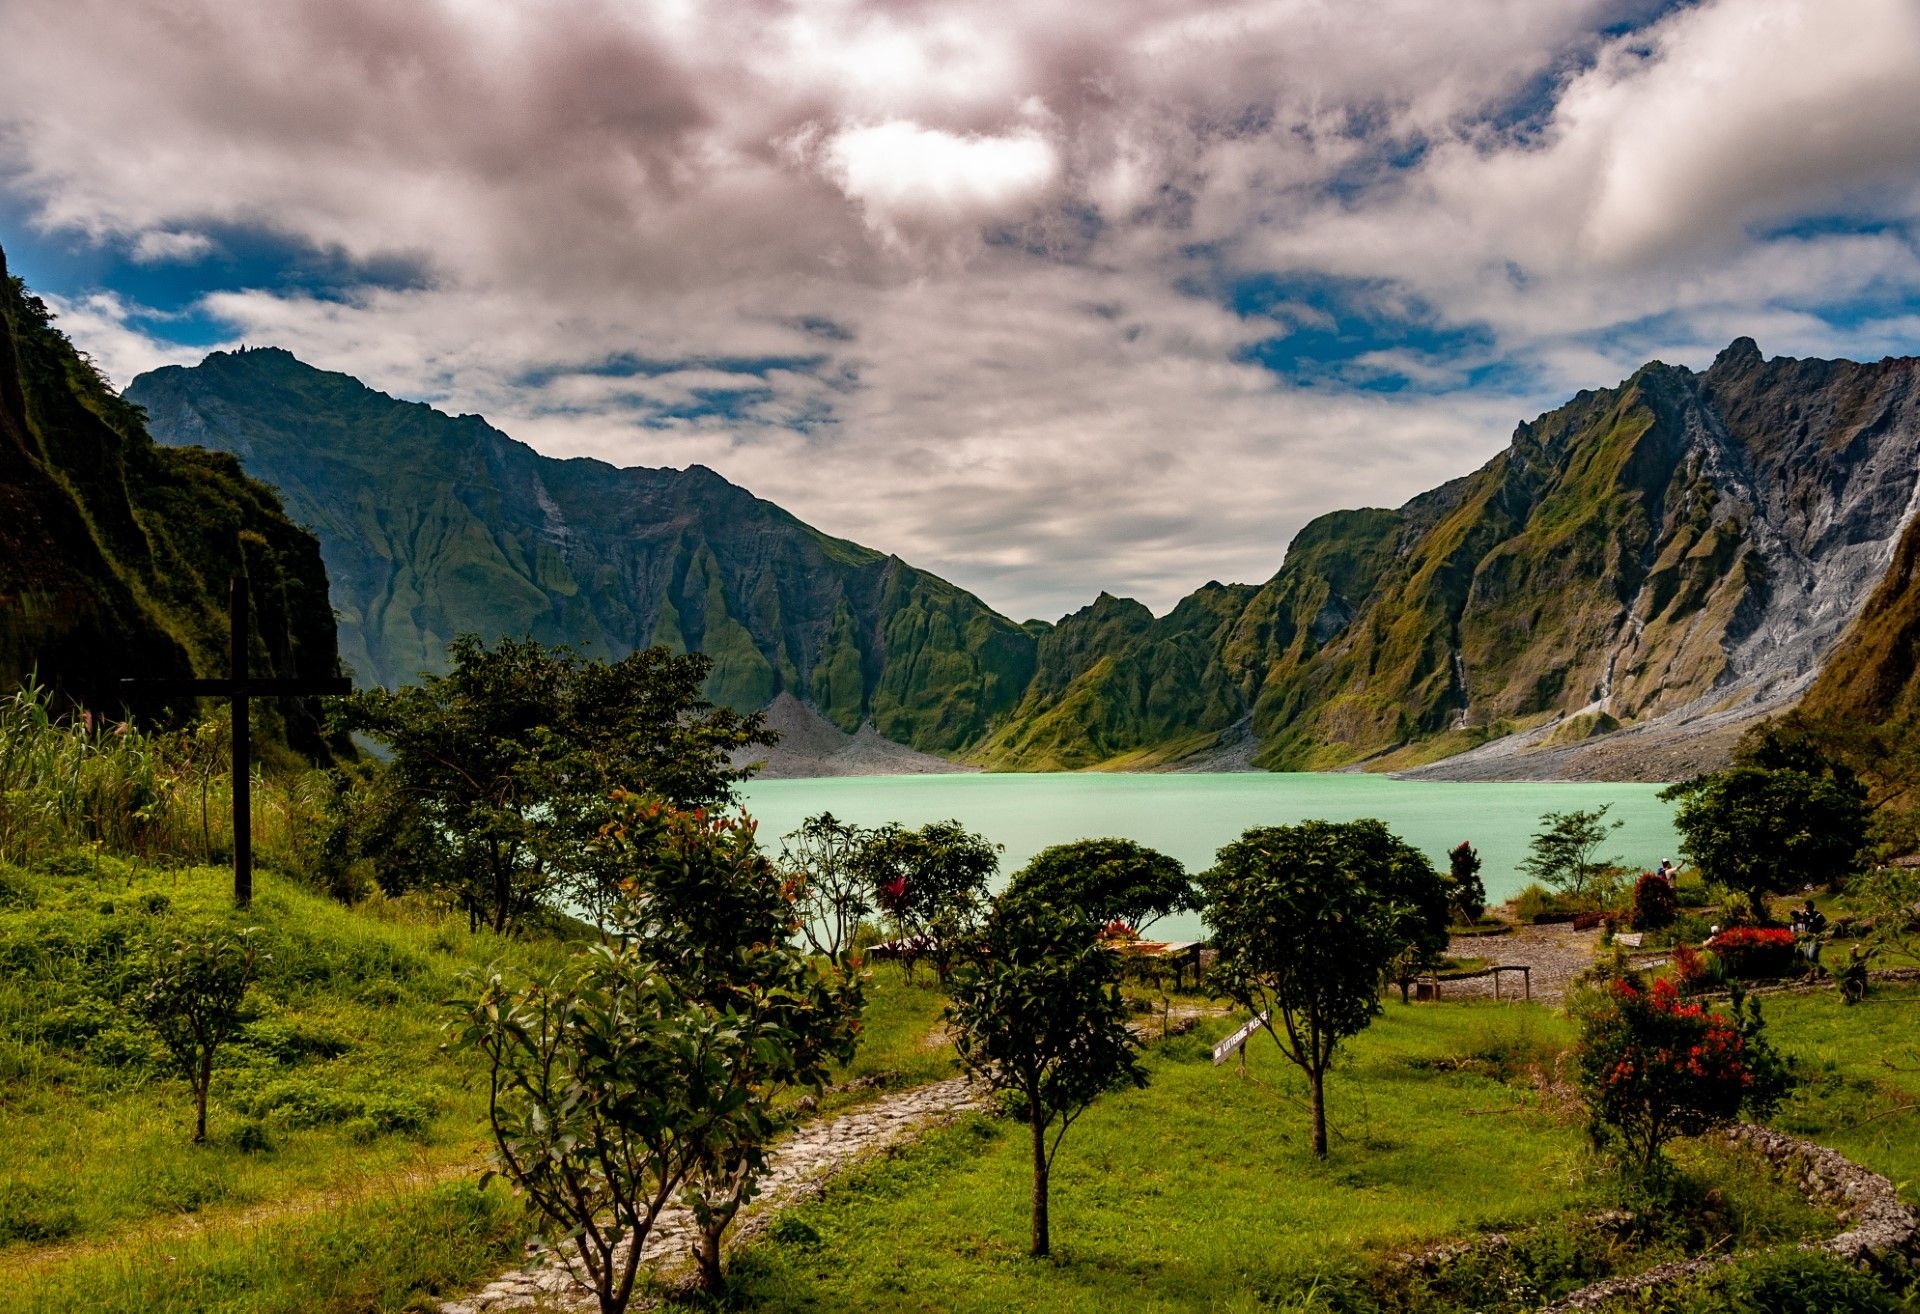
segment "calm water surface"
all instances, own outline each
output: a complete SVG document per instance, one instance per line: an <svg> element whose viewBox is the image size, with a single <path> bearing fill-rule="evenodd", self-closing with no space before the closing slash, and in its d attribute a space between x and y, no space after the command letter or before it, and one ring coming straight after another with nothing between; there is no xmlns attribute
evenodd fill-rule
<svg viewBox="0 0 1920 1314"><path fill-rule="evenodd" d="M1445 870L1447 850L1466 838L1480 851L1489 898L1500 902L1526 883L1516 872L1543 812L1612 805L1610 817L1624 823L1603 853L1646 868L1677 854L1671 806L1659 800L1660 785L1569 783L1462 783L1405 781L1365 774L1247 773L1205 775L1059 773L865 777L752 782L741 791L746 808L759 822L762 841L770 851L806 817L826 810L843 820L869 826L893 821L910 826L953 817L1004 846L1002 874L1013 872L1043 847L1084 837L1120 835L1167 852L1197 871L1210 864L1216 850L1250 826L1377 817ZM1153 933L1177 938L1204 933L1196 919L1167 919Z"/></svg>

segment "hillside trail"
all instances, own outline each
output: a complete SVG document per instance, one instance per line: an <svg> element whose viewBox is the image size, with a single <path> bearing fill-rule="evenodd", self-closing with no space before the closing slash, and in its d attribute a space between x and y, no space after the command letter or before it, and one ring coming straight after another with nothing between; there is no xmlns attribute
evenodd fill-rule
<svg viewBox="0 0 1920 1314"><path fill-rule="evenodd" d="M769 1172L755 1200L742 1215L727 1240L729 1249L759 1236L782 1209L818 1194L828 1181L860 1161L908 1143L969 1111L987 1108L992 1097L983 1085L964 1075L911 1087L835 1116L803 1124L769 1151ZM531 1246L529 1263L505 1274L478 1291L439 1305L440 1314L570 1314L597 1309L591 1285L576 1254ZM662 1211L648 1237L641 1256L643 1267L670 1284L692 1271L691 1248L695 1234L690 1212L676 1204ZM1184 1032L1205 1018L1223 1015L1220 1007L1178 1004L1129 1025L1143 1044ZM950 1040L940 1027L926 1037L931 1046ZM645 1296L636 1296L633 1308L647 1308Z"/></svg>
<svg viewBox="0 0 1920 1314"><path fill-rule="evenodd" d="M753 1205L743 1214L728 1242L735 1247L761 1232L780 1209L817 1193L827 1180L857 1161L908 1142L969 1110L985 1107L989 1096L971 1078L962 1076L916 1086L832 1117L805 1124L775 1146L769 1155L769 1169ZM510 1271L478 1291L440 1305L441 1314L509 1314L516 1311L563 1314L597 1309L592 1287L575 1254L534 1247L527 1265ZM691 1248L695 1233L691 1212L676 1204L661 1211L642 1251L642 1265L669 1282L691 1268ZM636 1298L634 1308L644 1308L644 1298Z"/></svg>

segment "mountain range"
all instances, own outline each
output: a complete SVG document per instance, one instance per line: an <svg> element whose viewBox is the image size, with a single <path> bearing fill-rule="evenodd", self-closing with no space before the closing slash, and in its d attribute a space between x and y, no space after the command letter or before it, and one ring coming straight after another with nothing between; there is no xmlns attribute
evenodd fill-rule
<svg viewBox="0 0 1920 1314"><path fill-rule="evenodd" d="M124 707L158 714L180 699L123 688L122 679L225 674L228 658L228 584L236 573L248 579L255 621L249 665L256 674L319 676L337 671L336 638L326 573L316 540L287 519L273 490L247 477L231 454L155 446L137 409L120 398L56 327L46 305L10 274L0 251L0 688L13 689L31 677L69 701L113 714ZM255 724L266 745L286 744L311 756L327 751L321 724L309 704L283 699L263 706Z"/></svg>
<svg viewBox="0 0 1920 1314"><path fill-rule="evenodd" d="M706 469L654 470L544 457L481 421L394 399L272 348L225 353L140 376L129 390L159 441L231 452L318 535L331 577L344 657L363 682L391 684L435 668L455 632L526 633L612 656L652 642L712 655L711 697L744 709L794 699L845 733L865 727L920 751L998 770L1250 765L1280 769L1433 766L1438 773L1668 775L1804 692L1899 557L1920 474L1920 361L1769 360L1740 338L1703 373L1657 362L1517 427L1508 448L1476 471L1393 508L1332 512L1306 525L1263 585L1208 583L1159 618L1138 602L1105 595L1056 623L1014 623L962 589L890 556L824 534Z"/></svg>

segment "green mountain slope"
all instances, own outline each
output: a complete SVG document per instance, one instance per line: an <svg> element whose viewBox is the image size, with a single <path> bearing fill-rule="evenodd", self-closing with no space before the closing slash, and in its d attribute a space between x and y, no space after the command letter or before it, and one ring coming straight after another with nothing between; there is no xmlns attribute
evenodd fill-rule
<svg viewBox="0 0 1920 1314"><path fill-rule="evenodd" d="M1803 689L1884 573L1893 596L1868 611L1888 657L1868 662L1881 688L1893 681L1911 698L1913 628L1899 604L1913 595L1903 556L1886 572L1920 473L1920 362L1767 361L1743 338L1702 374L1653 362L1615 388L1587 393L1517 429L1508 448L1479 470L1396 509L1340 512L1315 520L1295 540L1279 573L1257 590L1209 585L1158 621L1136 605L1106 598L1041 640L1040 677L979 758L999 768L1132 764L1162 760L1220 740L1245 715L1253 763L1278 769L1416 765L1494 741L1548 748L1618 729L1690 722L1784 703Z"/></svg>
<svg viewBox="0 0 1920 1314"><path fill-rule="evenodd" d="M113 715L125 705L121 678L225 674L227 662L227 584L236 569L250 576L256 621L252 662L255 672L320 675L336 670L335 629L319 545L287 519L272 491L246 477L230 454L155 447L136 409L124 403L55 327L45 306L9 274L0 252L0 682L15 686L30 673L81 704ZM312 709L290 702L261 710L261 733L312 754L325 751ZM164 700L135 698L136 710L157 711Z"/></svg>
<svg viewBox="0 0 1920 1314"><path fill-rule="evenodd" d="M1034 670L1034 638L965 592L892 557L825 535L708 470L620 469L598 461L549 459L471 416L454 417L373 391L349 376L312 369L282 350L215 353L193 369L167 368L139 377L129 390L163 442L200 444L236 454L250 472L278 486L292 515L314 527L332 573L343 655L362 682L393 685L442 668L446 643L458 633L534 636L612 658L654 642L713 658L709 697L748 710L790 691L849 732L870 719L883 735L928 751L950 753L978 741L1017 704Z"/></svg>

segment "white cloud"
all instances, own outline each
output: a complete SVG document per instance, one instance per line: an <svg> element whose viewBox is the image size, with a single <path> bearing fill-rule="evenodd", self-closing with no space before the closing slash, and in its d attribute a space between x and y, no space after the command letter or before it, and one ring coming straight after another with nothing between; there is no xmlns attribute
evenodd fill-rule
<svg viewBox="0 0 1920 1314"><path fill-rule="evenodd" d="M150 230L139 235L131 249L131 257L137 264L155 264L196 259L210 252L214 246L209 238L200 233L158 230Z"/></svg>
<svg viewBox="0 0 1920 1314"><path fill-rule="evenodd" d="M910 247L916 234L944 235L959 227L977 232L982 225L1014 219L1041 200L1058 175L1059 161L1054 146L1036 130L1027 127L1004 135L958 134L901 120L840 130L824 145L822 167L848 197L859 205L868 225L889 242Z"/></svg>

